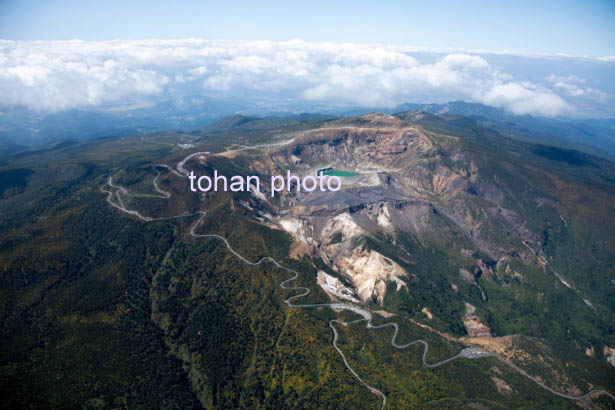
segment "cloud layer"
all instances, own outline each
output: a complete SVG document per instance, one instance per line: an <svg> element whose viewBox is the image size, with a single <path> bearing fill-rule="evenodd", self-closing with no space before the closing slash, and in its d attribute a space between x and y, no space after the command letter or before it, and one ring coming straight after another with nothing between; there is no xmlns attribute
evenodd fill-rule
<svg viewBox="0 0 615 410"><path fill-rule="evenodd" d="M363 44L312 43L300 41L277 42L259 41L208 41L190 39L184 40L119 41L91 42L80 41L44 42L0 41L0 106L24 106L38 110L61 110L187 95L222 95L240 98L244 95L276 96L302 101L363 106L392 106L405 102L430 102L463 99L505 108L516 114L563 115L571 112L574 100L580 98L606 103L610 96L602 90L585 86L585 80L574 75L562 76L552 75L539 82L518 78L491 65L484 55L464 53L444 54L415 53L403 47Z"/></svg>

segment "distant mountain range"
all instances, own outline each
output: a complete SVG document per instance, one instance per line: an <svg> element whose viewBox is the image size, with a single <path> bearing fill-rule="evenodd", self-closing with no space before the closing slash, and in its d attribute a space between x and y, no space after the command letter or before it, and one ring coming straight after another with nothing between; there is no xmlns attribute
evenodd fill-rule
<svg viewBox="0 0 615 410"><path fill-rule="evenodd" d="M298 106L292 102L280 105L259 104L248 101L211 99L203 96L190 96L177 101L167 100L151 105L128 105L120 107L106 107L93 110L73 110L51 113L38 112L24 108L17 108L0 110L0 155L6 155L51 142L68 139L76 140L173 130L188 132L204 129L209 125L230 116L225 122L232 121L233 115L239 114L253 118L269 118L275 121L287 117L304 120L299 113L310 112L328 118L335 116L358 115L376 111L391 113L413 110L419 110L434 114L457 114L475 119L483 125L511 138L578 150L611 159L615 158L615 119L574 119L535 117L527 115L518 116L501 109L480 104L458 101L439 104L406 103L389 110L377 107L357 108L302 104Z"/></svg>
<svg viewBox="0 0 615 410"><path fill-rule="evenodd" d="M435 114L457 114L472 118L480 122L485 126L493 129L506 136L525 141L542 143L567 148L572 148L611 159L615 157L615 119L555 119L525 115L520 116L511 114L502 109L488 106L481 104L456 101L442 104L423 104L407 103L396 107L395 111L419 110Z"/></svg>

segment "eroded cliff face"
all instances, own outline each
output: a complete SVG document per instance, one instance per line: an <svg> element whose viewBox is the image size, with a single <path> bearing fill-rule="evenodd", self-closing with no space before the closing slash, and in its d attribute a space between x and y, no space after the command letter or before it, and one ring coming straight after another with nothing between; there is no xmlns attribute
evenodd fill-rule
<svg viewBox="0 0 615 410"><path fill-rule="evenodd" d="M364 239L382 227L387 228L394 226L384 203L382 208L368 209L363 213L354 214L348 211L343 211L331 216L317 216L305 218L286 216L279 219L280 226L295 237L299 241L310 246L313 252L317 254L337 273L347 279L354 288L354 292L362 302L372 301L381 304L386 296L387 282L395 282L398 290L408 285L401 279L409 275L398 263L376 251L365 246ZM371 216L371 218L360 218L366 216Z"/></svg>
<svg viewBox="0 0 615 410"><path fill-rule="evenodd" d="M424 236L434 232L433 219L446 220L458 234L473 245L475 251L480 251L497 261L502 260L502 270L511 258L536 259L540 249L525 253L516 252L508 237L534 244L537 238L514 211L504 206L511 199L504 184L497 184L491 177L483 178L478 159L470 152L466 152L457 142L458 138L450 135L435 137L413 122L383 114L371 114L356 119L305 132L290 144L269 152L253 163L254 170L266 174L285 174L288 170L299 176L317 176L318 170L325 168L353 172L354 176L342 177L342 189L336 192L284 192L278 195L279 201L273 204L256 195L247 206L257 211L260 219L287 231L304 247L304 251L321 257L331 268L352 285L360 301L383 303L390 282L394 282L396 291L411 291L408 271L401 264L371 247L366 239L386 240L395 245L399 233L407 233L420 242ZM477 257L476 261L480 271L498 280L497 269ZM507 240L497 240L498 233Z"/></svg>
<svg viewBox="0 0 615 410"><path fill-rule="evenodd" d="M395 282L397 285L396 289L399 290L407 285L401 278L407 276L407 272L392 260L373 250L366 249L362 246L358 246L353 248L349 247L345 243L341 243L327 247L327 258L331 261L333 269L341 274L346 275L355 287L361 301L365 302L370 300L382 304L385 296L388 282Z"/></svg>

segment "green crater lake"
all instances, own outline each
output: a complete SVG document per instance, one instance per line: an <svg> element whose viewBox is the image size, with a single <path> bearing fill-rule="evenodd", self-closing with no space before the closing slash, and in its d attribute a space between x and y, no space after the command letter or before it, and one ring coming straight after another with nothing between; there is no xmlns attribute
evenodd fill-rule
<svg viewBox="0 0 615 410"><path fill-rule="evenodd" d="M327 171L322 174L330 176L347 177L352 177L358 175L358 174L353 172L347 171L337 170L333 170L331 171Z"/></svg>

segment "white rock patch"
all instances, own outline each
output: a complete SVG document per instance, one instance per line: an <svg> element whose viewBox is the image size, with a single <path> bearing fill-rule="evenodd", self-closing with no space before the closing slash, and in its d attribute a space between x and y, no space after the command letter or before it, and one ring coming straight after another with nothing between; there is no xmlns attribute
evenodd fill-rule
<svg viewBox="0 0 615 410"><path fill-rule="evenodd" d="M325 292L330 293L337 297L357 303L360 301L356 298L353 290L345 286L339 279L332 276L321 270L317 274L317 283Z"/></svg>

